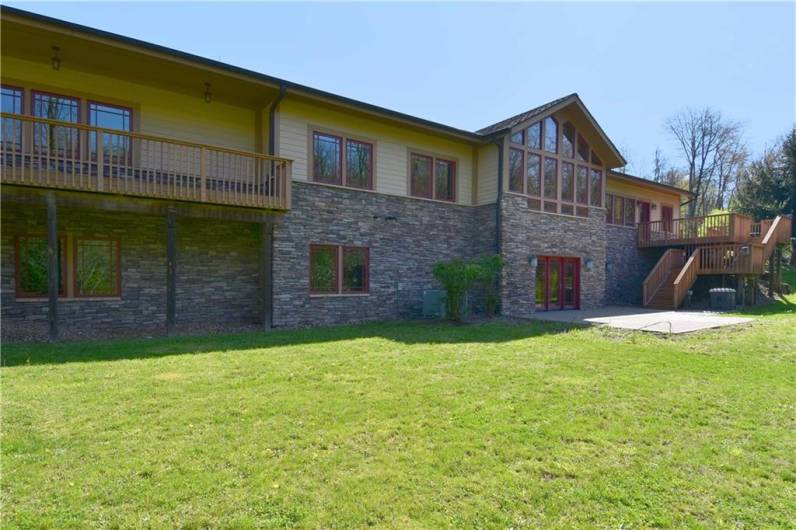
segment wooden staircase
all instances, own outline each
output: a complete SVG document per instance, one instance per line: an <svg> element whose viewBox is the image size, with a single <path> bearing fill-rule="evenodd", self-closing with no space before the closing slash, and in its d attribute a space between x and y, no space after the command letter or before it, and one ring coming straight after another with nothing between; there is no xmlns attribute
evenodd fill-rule
<svg viewBox="0 0 796 530"><path fill-rule="evenodd" d="M764 271L765 263L773 254L777 246L786 244L790 240L792 219L779 215L776 219L759 223L746 235L741 243L723 243L693 247L689 256L684 249L671 248L666 251L644 281L643 288L643 303L645 307L660 309L675 310L680 307L699 275L720 274L747 275L761 275Z"/></svg>

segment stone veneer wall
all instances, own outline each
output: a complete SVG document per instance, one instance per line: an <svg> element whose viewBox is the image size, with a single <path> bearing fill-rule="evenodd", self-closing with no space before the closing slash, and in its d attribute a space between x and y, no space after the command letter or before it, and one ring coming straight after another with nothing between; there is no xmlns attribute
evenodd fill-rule
<svg viewBox="0 0 796 530"><path fill-rule="evenodd" d="M664 250L655 248L639 249L637 242L637 230L633 228L610 225L606 225L607 266L606 271L606 304L641 305L642 301L642 289L643 281L657 262Z"/></svg>
<svg viewBox="0 0 796 530"><path fill-rule="evenodd" d="M292 209L276 227L274 238L274 326L287 327L343 323L417 316L421 314L423 291L435 286L430 269L436 261L457 258L466 259L495 251L495 205L476 207L448 204L298 182L294 182ZM309 249L311 243L369 246L370 270L370 291L367 295L309 296Z"/></svg>
<svg viewBox="0 0 796 530"><path fill-rule="evenodd" d="M60 208L58 212L59 232L82 236L113 237L120 239L122 276L122 296L115 299L59 299L59 329L64 337L86 336L101 331L103 335L165 331L166 278L165 218L107 211ZM255 224L179 217L177 227L177 325L209 328L223 324L238 325L255 322L259 317L259 233ZM47 319L47 300L43 299L17 301L15 294L15 237L27 234L46 234L46 210L4 202L2 209L2 327L4 337L46 337Z"/></svg>
<svg viewBox="0 0 796 530"><path fill-rule="evenodd" d="M580 286L580 308L587 309L604 304L606 284L605 270L606 250L605 209L590 209L590 218L580 218L549 214L528 210L526 198L507 193L502 200L502 240L503 252L506 263L502 281L502 313L507 316L525 318L535 313L535 268L529 264L528 255L547 255L581 257ZM584 270L583 263L587 257L594 261L591 271Z"/></svg>

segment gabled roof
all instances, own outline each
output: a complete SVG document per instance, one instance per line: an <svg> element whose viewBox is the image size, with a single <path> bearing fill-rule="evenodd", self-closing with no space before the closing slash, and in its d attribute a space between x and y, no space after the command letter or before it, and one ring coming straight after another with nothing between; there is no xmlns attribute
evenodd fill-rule
<svg viewBox="0 0 796 530"><path fill-rule="evenodd" d="M562 97L506 119L478 130L477 133L485 135L506 131L519 124L540 115L562 103L571 99L579 97L574 93L569 95Z"/></svg>
<svg viewBox="0 0 796 530"><path fill-rule="evenodd" d="M589 122L611 151L619 163L612 167L618 167L626 165L627 162L620 152L588 110L583 102L577 93L573 93L549 102L491 125L477 131L478 134L489 135L495 135L506 132L516 126L524 122L532 120L537 117L552 113L558 110L571 105L576 105L584 114Z"/></svg>

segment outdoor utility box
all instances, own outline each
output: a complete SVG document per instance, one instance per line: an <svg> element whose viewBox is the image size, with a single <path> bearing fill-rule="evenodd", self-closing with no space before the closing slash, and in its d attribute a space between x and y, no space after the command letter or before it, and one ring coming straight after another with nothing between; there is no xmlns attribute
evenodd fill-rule
<svg viewBox="0 0 796 530"><path fill-rule="evenodd" d="M714 288L709 290L711 309L717 311L730 311L735 309L736 290L731 288Z"/></svg>
<svg viewBox="0 0 796 530"><path fill-rule="evenodd" d="M423 302L422 315L425 317L436 317L440 318L445 316L446 311L445 307L446 301L446 292L443 290L430 289L423 292Z"/></svg>

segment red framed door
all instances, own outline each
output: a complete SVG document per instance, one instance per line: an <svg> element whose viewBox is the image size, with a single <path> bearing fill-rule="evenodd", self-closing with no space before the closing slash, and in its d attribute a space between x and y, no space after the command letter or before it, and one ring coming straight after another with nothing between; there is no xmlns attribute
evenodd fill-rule
<svg viewBox="0 0 796 530"><path fill-rule="evenodd" d="M539 256L537 265L535 283L535 298L537 311L561 310L566 309L579 309L579 274L580 268L579 258L552 256Z"/></svg>

